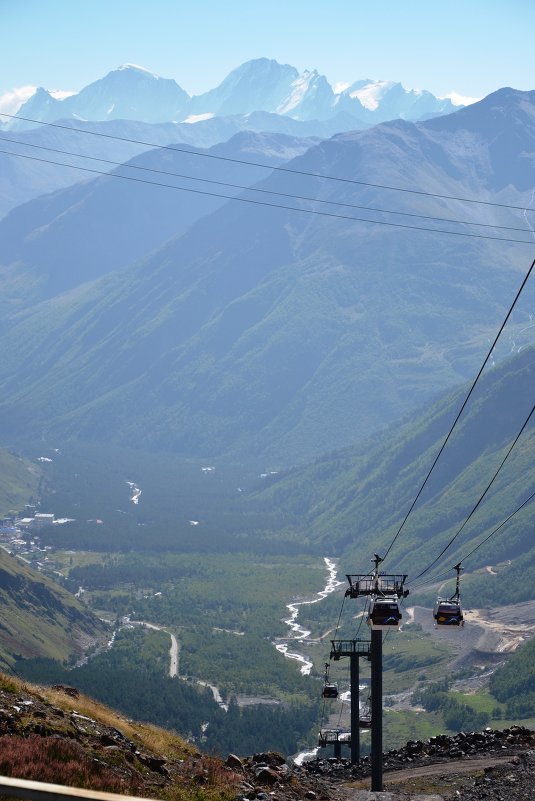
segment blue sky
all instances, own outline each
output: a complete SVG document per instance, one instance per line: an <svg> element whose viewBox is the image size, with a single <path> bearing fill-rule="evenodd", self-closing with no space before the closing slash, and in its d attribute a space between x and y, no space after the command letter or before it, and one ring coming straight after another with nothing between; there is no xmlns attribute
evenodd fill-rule
<svg viewBox="0 0 535 801"><path fill-rule="evenodd" d="M0 0L0 100L12 89L40 85L50 89L78 90L123 63L135 63L176 81L190 93L199 93L219 83L230 70L249 59L264 56L295 65L299 70L316 68L334 84L361 78L399 79L407 88L425 88L442 97L453 91L466 96L481 97L505 84L520 89L535 89L532 53L535 27L535 0L383 0L379 2L356 0L125 0Z"/></svg>

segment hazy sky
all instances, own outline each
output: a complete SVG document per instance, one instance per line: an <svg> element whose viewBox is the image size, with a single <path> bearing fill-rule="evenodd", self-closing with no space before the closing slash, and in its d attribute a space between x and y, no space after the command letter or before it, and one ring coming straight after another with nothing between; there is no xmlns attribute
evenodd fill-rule
<svg viewBox="0 0 535 801"><path fill-rule="evenodd" d="M454 90L462 95L480 97L506 84L519 89L535 89L535 70L533 66L533 40L535 28L535 0L350 0L151 0L0 0L0 100L13 88L42 85L50 89L78 90L123 63L135 63L176 81L190 93L199 93L218 84L231 69L249 59L264 56L295 65L299 70L316 68L334 84L364 78L399 79L407 88L425 88L442 97Z"/></svg>

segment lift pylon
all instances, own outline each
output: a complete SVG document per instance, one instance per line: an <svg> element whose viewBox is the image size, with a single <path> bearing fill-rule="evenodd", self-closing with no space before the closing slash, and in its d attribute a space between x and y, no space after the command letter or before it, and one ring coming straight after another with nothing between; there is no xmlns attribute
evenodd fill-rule
<svg viewBox="0 0 535 801"><path fill-rule="evenodd" d="M404 584L407 578L407 574L386 574L379 571L379 565L384 560L376 553L373 558L375 569L372 574L347 574L349 586L345 593L346 597L356 598L364 596L372 598L369 620L371 627L371 740L371 791L379 791L383 790L382 769L382 708L383 702L382 679L382 629L389 627L397 627L401 618L398 603L400 599L408 596L409 591L404 589ZM374 621L373 615L374 603L378 598L382 601L383 606L392 606L393 610L397 610L397 615L385 615L380 603L378 607L379 611Z"/></svg>
<svg viewBox="0 0 535 801"><path fill-rule="evenodd" d="M357 764L360 759L360 717L359 694L359 659L364 658L370 661L371 657L371 641L363 639L356 638L352 640L332 640L330 658L337 661L345 657L350 658L350 691L351 695L350 714L351 737L350 741L351 751L351 764Z"/></svg>
<svg viewBox="0 0 535 801"><path fill-rule="evenodd" d="M351 746L351 732L346 730L332 729L325 729L319 731L318 744L319 747L326 747L332 745L334 746L334 755L337 760L341 759L341 751L342 745Z"/></svg>

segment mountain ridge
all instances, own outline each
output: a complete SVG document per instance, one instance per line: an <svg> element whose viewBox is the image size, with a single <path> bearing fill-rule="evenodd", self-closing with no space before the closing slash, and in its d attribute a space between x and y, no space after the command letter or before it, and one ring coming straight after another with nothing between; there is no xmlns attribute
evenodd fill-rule
<svg viewBox="0 0 535 801"><path fill-rule="evenodd" d="M15 557L10 555L2 548L0 552L0 598L3 610L2 623L0 630L0 663L4 669L13 669L17 659L22 658L48 657L64 662L81 658L90 647L102 642L109 636L108 627L72 595L50 579Z"/></svg>
<svg viewBox="0 0 535 801"><path fill-rule="evenodd" d="M21 106L17 115L51 122L58 119L72 118L85 120L136 119L148 122L195 122L197 117L224 116L263 111L289 116L297 120L327 120L342 112L352 117L357 128L400 116L418 120L426 115L450 113L454 108L450 99L438 99L428 91L405 90L399 82L371 81L362 86L362 81L353 82L348 89L336 94L326 78L315 70L306 70L300 74L292 65L282 65L272 59L259 58L248 61L236 68L216 87L200 95L190 97L173 79L167 79L134 65L124 65L85 87L77 93L59 99L42 87ZM6 127L17 129L27 127L23 121L12 120ZM365 106L359 96L367 97Z"/></svg>
<svg viewBox="0 0 535 801"><path fill-rule="evenodd" d="M230 201L137 265L12 316L2 338L5 355L1 377L5 433L46 429L60 436L141 438L140 444L156 449L173 445L181 452L206 456L254 451L277 464L296 462L359 439L422 402L426 396L469 377L504 312L504 298L512 297L525 265L509 244L498 253L495 242L430 234L308 215ZM393 186L417 186L425 192L527 206L523 185L534 176L529 154L535 150L534 93L505 94L452 114L438 131L439 121L416 124L400 120L322 141L288 164L289 168ZM396 193L396 212L460 218L461 201ZM340 203L353 202L354 189L306 175L293 175L292 191ZM473 221L490 225L517 222L516 211L478 204L470 213ZM496 355L530 342L529 291L508 345L504 340ZM520 187L506 177L496 141L513 130L518 151L505 165L512 176L523 173ZM287 189L287 174L275 172L255 186L264 191ZM385 191L368 185L359 194L365 205L383 207ZM495 128L477 122L492 103L502 109ZM527 106L526 125L515 125L515 103ZM295 204L309 210L308 201Z"/></svg>

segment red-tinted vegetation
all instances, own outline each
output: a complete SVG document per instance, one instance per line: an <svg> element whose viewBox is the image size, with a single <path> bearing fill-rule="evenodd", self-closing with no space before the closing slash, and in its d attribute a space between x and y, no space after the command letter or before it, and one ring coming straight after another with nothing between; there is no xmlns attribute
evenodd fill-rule
<svg viewBox="0 0 535 801"><path fill-rule="evenodd" d="M131 777L120 777L96 760L91 758L78 743L55 737L5 735L0 737L0 774L6 776L112 792L135 793L138 787Z"/></svg>

